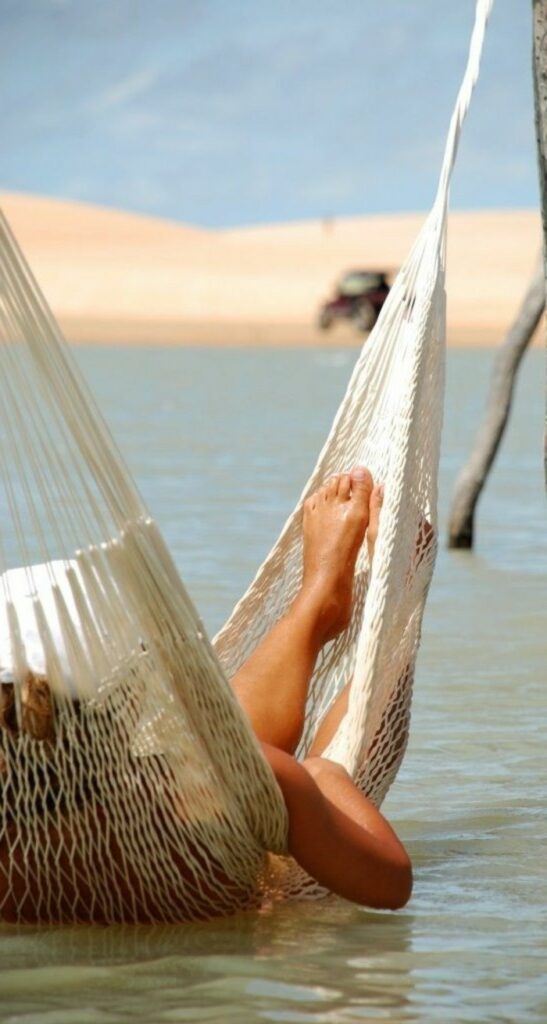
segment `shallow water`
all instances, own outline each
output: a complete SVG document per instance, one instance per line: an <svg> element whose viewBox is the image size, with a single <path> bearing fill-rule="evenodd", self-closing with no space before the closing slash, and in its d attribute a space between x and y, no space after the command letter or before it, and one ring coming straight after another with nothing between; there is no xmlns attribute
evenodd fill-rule
<svg viewBox="0 0 547 1024"><path fill-rule="evenodd" d="M2 1021L30 1024L134 1021L289 1022L543 1022L547 1020L546 941L547 870L545 857L547 662L545 611L547 536L542 470L543 354L534 350L523 365L509 433L479 509L476 554L441 552L429 601L417 675L410 747L401 772L385 806L407 843L416 867L414 896L407 909L396 914L366 912L337 900L277 907L272 911L189 928L0 929L0 1011ZM211 631L219 627L272 543L306 479L346 383L356 352L348 350L92 350L77 354ZM467 452L484 398L491 353L452 351L449 360L447 407L441 474L443 522L455 474Z"/></svg>

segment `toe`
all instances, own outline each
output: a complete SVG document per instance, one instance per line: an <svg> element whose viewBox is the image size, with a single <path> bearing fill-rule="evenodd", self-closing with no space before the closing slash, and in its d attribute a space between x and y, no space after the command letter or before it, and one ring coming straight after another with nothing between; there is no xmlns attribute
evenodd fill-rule
<svg viewBox="0 0 547 1024"><path fill-rule="evenodd" d="M340 477L339 475L332 475L327 482L324 488L325 494L325 499L328 500L335 498L338 492Z"/></svg>
<svg viewBox="0 0 547 1024"><path fill-rule="evenodd" d="M338 476L330 476L319 490L317 497L326 502L331 501L332 498L336 498L336 493L338 489Z"/></svg>
<svg viewBox="0 0 547 1024"><path fill-rule="evenodd" d="M362 505L364 510L368 510L370 500L370 496L374 485L372 475L366 467L358 466L351 471L351 481L352 497L358 505Z"/></svg>
<svg viewBox="0 0 547 1024"><path fill-rule="evenodd" d="M338 494L338 498L343 501L347 501L349 499L351 492L351 475L346 473L341 475L339 479Z"/></svg>
<svg viewBox="0 0 547 1024"><path fill-rule="evenodd" d="M372 490L370 498L369 511L369 522L367 530L367 542L369 550L369 555L371 559L378 534L380 514L383 502L384 492L383 485L375 485Z"/></svg>

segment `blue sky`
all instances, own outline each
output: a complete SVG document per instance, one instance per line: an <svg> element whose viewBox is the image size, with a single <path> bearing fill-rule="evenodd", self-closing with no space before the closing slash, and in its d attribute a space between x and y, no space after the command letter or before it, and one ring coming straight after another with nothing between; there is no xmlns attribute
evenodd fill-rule
<svg viewBox="0 0 547 1024"><path fill-rule="evenodd" d="M464 65L475 0L143 0L0 0L0 188L67 197L214 226L428 208L433 196L449 116ZM531 81L531 3L526 0L497 0L489 28L481 78L462 142L452 195L452 208L529 207L538 205Z"/></svg>

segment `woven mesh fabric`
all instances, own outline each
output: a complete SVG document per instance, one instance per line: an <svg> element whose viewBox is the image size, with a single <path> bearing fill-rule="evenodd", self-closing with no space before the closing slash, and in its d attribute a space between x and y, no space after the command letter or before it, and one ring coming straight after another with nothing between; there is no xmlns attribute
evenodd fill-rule
<svg viewBox="0 0 547 1024"><path fill-rule="evenodd" d="M169 554L66 347L56 323L4 218L0 216L0 477L2 484L0 563L0 918L9 921L175 921L197 919L258 905L266 895L318 895L318 887L286 857L287 817L281 794L227 682L291 602L301 581L301 521L303 500L330 475L364 463L386 487L380 531L372 568L364 546L358 560L353 617L349 629L323 650L311 684L299 757L306 754L320 719L344 687L350 685L349 709L326 754L345 765L363 791L380 804L396 774L406 745L413 676L423 610L435 558L437 478L442 413L445 327L444 265L448 188L461 126L476 79L490 0L479 0L469 62L453 116L436 200L358 361L329 436L299 502L272 551L214 643L210 643Z"/></svg>

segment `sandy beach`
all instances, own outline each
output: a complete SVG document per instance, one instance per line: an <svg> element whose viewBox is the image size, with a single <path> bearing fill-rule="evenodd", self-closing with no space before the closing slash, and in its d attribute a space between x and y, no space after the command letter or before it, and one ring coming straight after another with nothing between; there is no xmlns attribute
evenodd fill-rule
<svg viewBox="0 0 547 1024"><path fill-rule="evenodd" d="M48 300L70 341L85 343L200 344L359 344L362 338L347 325L324 333L315 328L318 304L329 295L342 271L356 267L396 271L408 252L425 214L383 215L224 230L210 230L78 203L24 195L0 193L0 203ZM450 215L447 276L449 344L476 346L498 344L514 316L533 269L542 236L538 211L455 212Z"/></svg>

